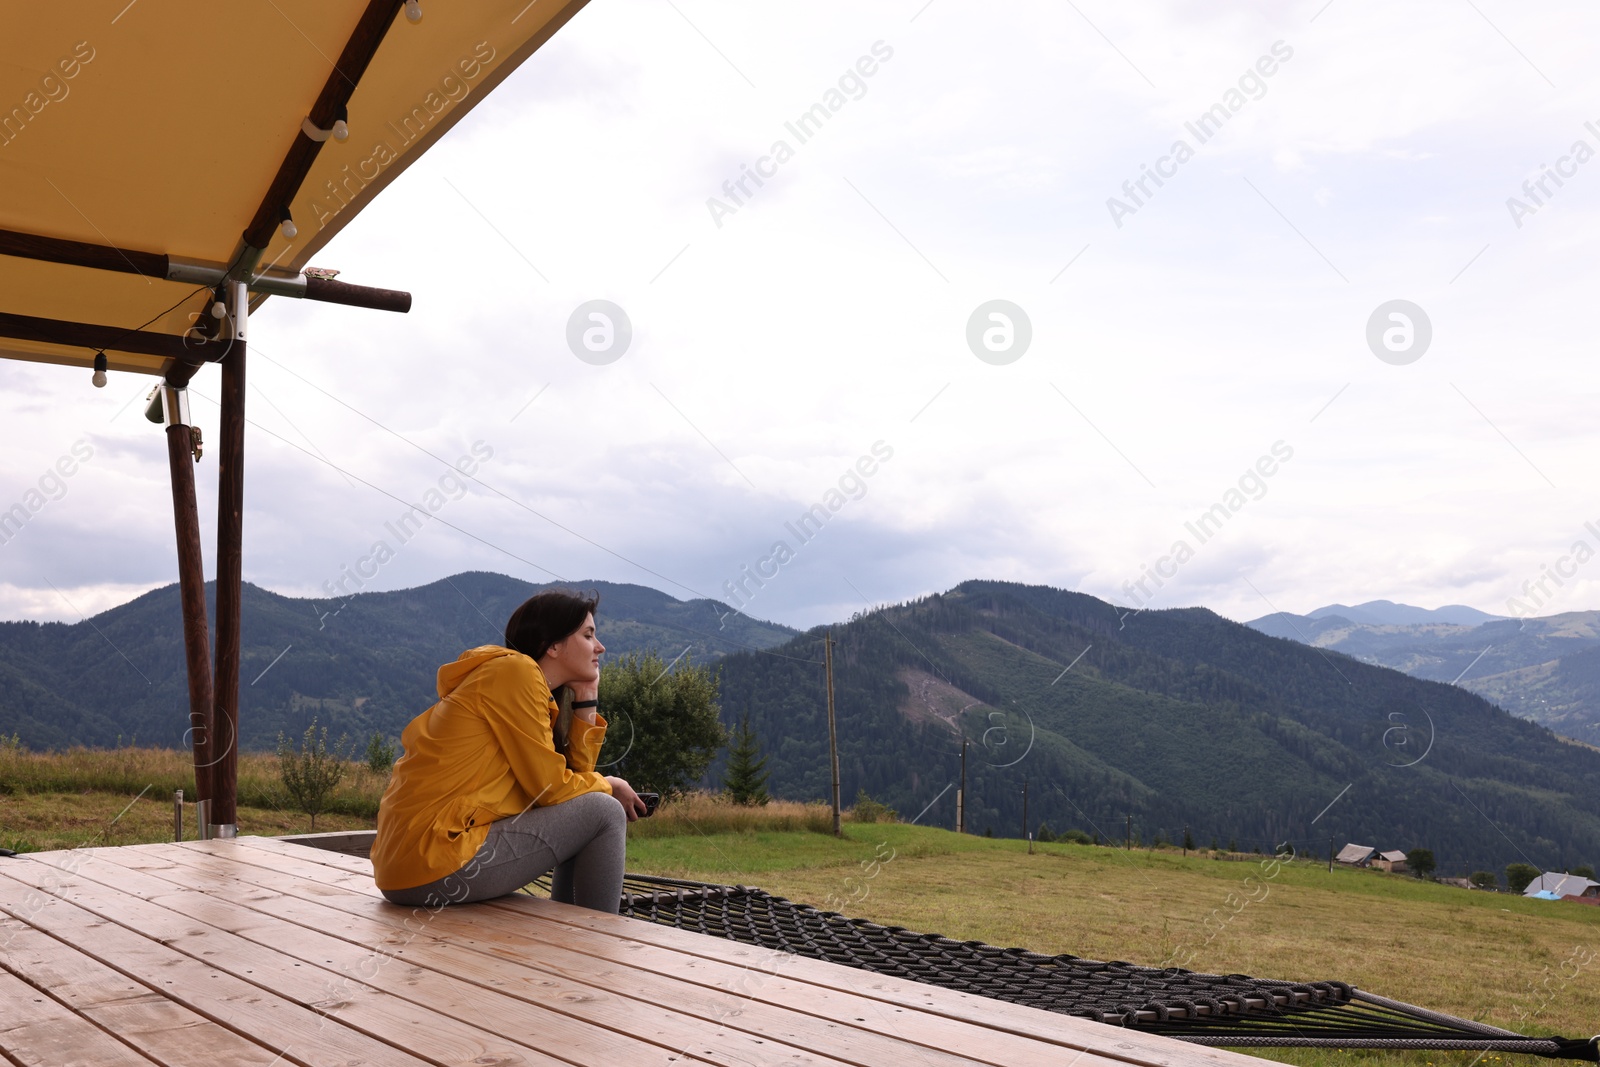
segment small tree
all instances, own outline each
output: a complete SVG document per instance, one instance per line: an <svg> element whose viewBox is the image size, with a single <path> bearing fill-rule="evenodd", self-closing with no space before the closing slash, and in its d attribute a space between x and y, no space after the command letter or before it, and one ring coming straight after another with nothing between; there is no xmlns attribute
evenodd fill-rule
<svg viewBox="0 0 1600 1067"><path fill-rule="evenodd" d="M1589 864L1574 866L1569 873L1592 880L1596 878L1595 869Z"/></svg>
<svg viewBox="0 0 1600 1067"><path fill-rule="evenodd" d="M375 774L386 774L391 769L396 757L395 745L378 732L374 731L366 748L365 757L366 766Z"/></svg>
<svg viewBox="0 0 1600 1067"><path fill-rule="evenodd" d="M766 757L761 754L746 713L735 731L723 780L724 787L735 804L743 806L765 806L771 799L765 786L770 774L765 769Z"/></svg>
<svg viewBox="0 0 1600 1067"><path fill-rule="evenodd" d="M681 793L700 780L717 752L727 741L727 732L719 720L718 675L686 658L675 667L654 652L631 654L603 667L599 685L600 711L609 724L596 769L625 777L636 790L650 790L669 795Z"/></svg>
<svg viewBox="0 0 1600 1067"><path fill-rule="evenodd" d="M1041 822L1034 838L1040 842L1051 842L1055 840L1056 836L1049 826L1047 822Z"/></svg>
<svg viewBox="0 0 1600 1067"><path fill-rule="evenodd" d="M1182 843L1182 847L1185 852L1197 850L1196 843L1189 829L1185 827Z"/></svg>
<svg viewBox="0 0 1600 1067"><path fill-rule="evenodd" d="M1526 863L1514 863L1507 866L1505 871L1507 887L1511 892L1520 894L1525 891L1529 884L1539 877L1541 872L1535 867Z"/></svg>
<svg viewBox="0 0 1600 1067"><path fill-rule="evenodd" d="M1495 873L1491 871L1481 870L1472 873L1469 878L1469 883L1478 889L1496 889L1498 885L1498 879Z"/></svg>
<svg viewBox="0 0 1600 1067"><path fill-rule="evenodd" d="M1436 869L1436 859L1431 849L1419 848L1410 849L1406 854L1406 864L1420 880L1426 878Z"/></svg>
<svg viewBox="0 0 1600 1067"><path fill-rule="evenodd" d="M311 817L311 829L315 833L315 817L327 809L333 794L346 772L347 740L342 734L331 752L327 746L327 728L323 727L319 733L314 718L303 737L298 753L280 731L278 738L278 754L283 785L299 809Z"/></svg>

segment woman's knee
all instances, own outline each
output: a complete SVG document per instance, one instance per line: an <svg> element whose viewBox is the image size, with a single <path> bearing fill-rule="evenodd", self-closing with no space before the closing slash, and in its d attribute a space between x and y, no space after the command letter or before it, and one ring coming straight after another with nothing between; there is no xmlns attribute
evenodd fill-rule
<svg viewBox="0 0 1600 1067"><path fill-rule="evenodd" d="M621 803L608 793L596 791L583 794L567 803L582 805L583 810L593 818L601 829L620 827L625 829L627 818Z"/></svg>

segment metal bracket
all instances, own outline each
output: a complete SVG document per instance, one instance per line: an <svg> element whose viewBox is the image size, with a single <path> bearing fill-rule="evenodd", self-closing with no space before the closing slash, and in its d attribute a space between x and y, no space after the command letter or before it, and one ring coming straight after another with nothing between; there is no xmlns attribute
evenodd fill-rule
<svg viewBox="0 0 1600 1067"><path fill-rule="evenodd" d="M152 423L163 424L168 427L190 425L190 412L186 388L172 386L163 382L153 388L147 400L146 418Z"/></svg>

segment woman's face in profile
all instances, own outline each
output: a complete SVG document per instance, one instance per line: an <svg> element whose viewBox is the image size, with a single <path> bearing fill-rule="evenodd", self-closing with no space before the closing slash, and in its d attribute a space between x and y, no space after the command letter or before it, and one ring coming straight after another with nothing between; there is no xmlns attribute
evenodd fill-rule
<svg viewBox="0 0 1600 1067"><path fill-rule="evenodd" d="M597 636L593 613L586 615L583 625L575 632L553 646L546 657L559 675L568 681L583 682L593 682L599 679L599 657L605 650Z"/></svg>

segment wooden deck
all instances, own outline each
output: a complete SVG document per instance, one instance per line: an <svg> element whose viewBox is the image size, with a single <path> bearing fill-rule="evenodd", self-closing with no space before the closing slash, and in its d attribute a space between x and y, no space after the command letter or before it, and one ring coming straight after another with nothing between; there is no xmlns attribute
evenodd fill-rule
<svg viewBox="0 0 1600 1067"><path fill-rule="evenodd" d="M276 840L247 839L37 853L0 861L0 1056L26 1065L394 1065L664 1065L669 1064L959 1067L972 1064L1074 1067L1260 1067L1260 1060L528 897L428 911L391 906L375 893L368 861Z"/></svg>

